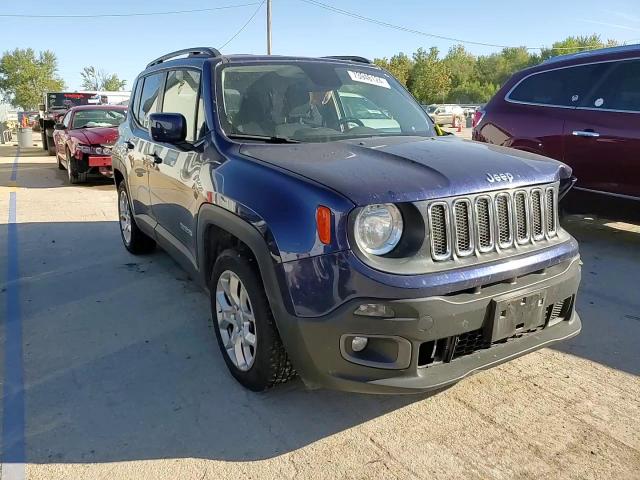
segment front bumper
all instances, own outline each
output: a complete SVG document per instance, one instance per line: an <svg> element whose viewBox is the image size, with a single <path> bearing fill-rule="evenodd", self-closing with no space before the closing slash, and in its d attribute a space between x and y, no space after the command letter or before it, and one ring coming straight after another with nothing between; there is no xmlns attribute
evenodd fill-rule
<svg viewBox="0 0 640 480"><path fill-rule="evenodd" d="M413 393L438 389L455 382L476 371L488 368L540 348L577 335L581 328L581 321L574 308L581 272L579 255L561 263L515 279L449 295L395 300L364 298L353 299L325 316L310 318L287 315L284 319L278 314L278 325L294 366L308 386L372 393ZM359 304L385 304L395 312L394 318L369 317L353 314ZM354 336L366 336L370 341L362 352L354 352L350 347ZM514 306L519 302L527 306L520 309Z"/></svg>

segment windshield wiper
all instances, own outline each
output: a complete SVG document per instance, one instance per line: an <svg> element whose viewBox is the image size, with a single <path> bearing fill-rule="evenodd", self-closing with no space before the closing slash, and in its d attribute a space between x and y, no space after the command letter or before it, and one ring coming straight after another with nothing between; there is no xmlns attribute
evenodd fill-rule
<svg viewBox="0 0 640 480"><path fill-rule="evenodd" d="M292 143L300 143L299 141L285 137L273 136L262 135L242 134L229 134L227 138L235 139L239 139L254 140L263 141L267 143L283 144Z"/></svg>

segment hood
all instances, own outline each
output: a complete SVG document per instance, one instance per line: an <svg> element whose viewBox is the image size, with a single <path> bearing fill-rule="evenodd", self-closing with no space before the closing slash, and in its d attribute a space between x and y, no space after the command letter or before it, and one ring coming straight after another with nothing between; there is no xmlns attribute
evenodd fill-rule
<svg viewBox="0 0 640 480"><path fill-rule="evenodd" d="M367 139L348 140L326 143L286 144L246 144L241 147L242 154L267 162L318 182L344 195L358 205L426 200L551 182L571 176L571 169L560 162L541 156L507 148L450 137L378 137Z"/></svg>
<svg viewBox="0 0 640 480"><path fill-rule="evenodd" d="M81 143L89 145L102 145L106 144L109 145L115 143L118 137L118 131L117 127L96 127L92 128L80 129L72 131L71 135L77 138Z"/></svg>

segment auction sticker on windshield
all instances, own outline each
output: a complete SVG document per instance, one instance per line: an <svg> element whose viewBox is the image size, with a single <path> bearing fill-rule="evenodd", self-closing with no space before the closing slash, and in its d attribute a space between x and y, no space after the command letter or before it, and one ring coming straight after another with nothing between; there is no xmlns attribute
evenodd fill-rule
<svg viewBox="0 0 640 480"><path fill-rule="evenodd" d="M347 72L352 80L357 82L369 84L390 89L391 88L388 82L385 78L377 76L362 72L356 72L347 70Z"/></svg>

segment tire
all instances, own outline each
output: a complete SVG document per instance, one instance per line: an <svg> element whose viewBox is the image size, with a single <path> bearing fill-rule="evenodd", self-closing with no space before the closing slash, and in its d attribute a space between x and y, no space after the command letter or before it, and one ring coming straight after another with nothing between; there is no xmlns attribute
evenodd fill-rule
<svg viewBox="0 0 640 480"><path fill-rule="evenodd" d="M83 183L85 183L87 179L87 173L78 173L76 167L74 159L71 157L70 152L66 149L66 157L67 165L66 169L67 169L69 183L73 185Z"/></svg>
<svg viewBox="0 0 640 480"><path fill-rule="evenodd" d="M216 336L221 353L230 372L238 382L248 389L257 392L266 390L278 384L284 383L296 375L280 338L264 289L260 275L253 259L235 250L224 250L217 259L212 272L210 284L212 317ZM238 283L234 283L233 276L237 277ZM237 328L241 322L243 328ZM223 287L226 282L228 290ZM236 310L232 309L235 302Z"/></svg>
<svg viewBox="0 0 640 480"><path fill-rule="evenodd" d="M50 130L47 130L46 133L47 143L47 147L48 155L51 156L56 155L56 151L52 130L50 135L49 132Z"/></svg>
<svg viewBox="0 0 640 480"><path fill-rule="evenodd" d="M65 170L65 168L63 164L60 159L59 155L56 153L57 166L59 170Z"/></svg>
<svg viewBox="0 0 640 480"><path fill-rule="evenodd" d="M128 193L126 188L125 181L121 181L117 188L118 196L118 202L119 224L122 241L126 249L131 253L135 255L144 254L152 252L156 246L156 242L138 228L132 213L131 205ZM128 221L128 230L126 227Z"/></svg>

